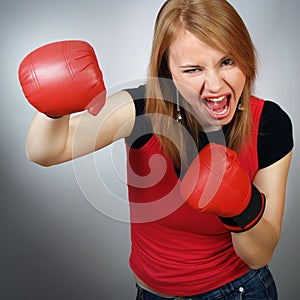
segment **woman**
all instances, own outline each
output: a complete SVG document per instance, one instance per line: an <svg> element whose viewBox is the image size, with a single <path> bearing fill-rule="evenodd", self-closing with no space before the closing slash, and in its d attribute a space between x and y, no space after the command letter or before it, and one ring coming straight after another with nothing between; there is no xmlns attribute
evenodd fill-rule
<svg viewBox="0 0 300 300"><path fill-rule="evenodd" d="M145 85L117 93L109 97L98 115L94 118L87 113L72 118L68 115L58 118L49 118L42 109L35 116L28 131L27 150L29 159L45 166L61 163L102 148L119 138L125 138L128 158L128 184L131 213L131 230L132 248L130 263L137 282L137 299L277 299L276 287L268 266L280 237L288 172L293 144L291 123L289 118L275 102L261 100L251 96L256 73L256 62L255 51L246 27L234 8L224 0L168 0L163 4L156 21L152 52L149 67L149 79ZM197 199L185 202L189 196L181 192L193 177L190 170L198 156L200 160L207 156L207 146L220 144L240 158L239 172L244 172L252 187L252 194L261 195L255 199L257 211L244 225L232 225L233 212L228 219L223 211L243 206L241 210L244 214L254 197L248 197L246 205L238 198L231 204L223 204L216 210L200 207ZM218 186L208 203L214 203L227 192L217 196ZM222 177L231 178L231 172Z"/></svg>

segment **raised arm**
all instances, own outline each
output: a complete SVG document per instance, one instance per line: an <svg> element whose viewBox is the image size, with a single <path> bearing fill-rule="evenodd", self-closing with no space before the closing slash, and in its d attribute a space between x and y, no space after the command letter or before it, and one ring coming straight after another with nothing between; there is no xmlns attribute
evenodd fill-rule
<svg viewBox="0 0 300 300"><path fill-rule="evenodd" d="M29 102L38 110L33 119L29 128L27 139L27 155L29 159L41 165L47 166L64 162L102 148L115 140L129 135L133 126L135 113L133 101L129 94L125 92L120 92L106 98L106 91L102 76L94 51L88 43L80 41L64 41L46 45L37 49L28 55L20 64L19 73L20 82L24 93ZM72 118L70 114L86 110L90 111Z"/></svg>
<svg viewBox="0 0 300 300"><path fill-rule="evenodd" d="M58 119L52 119L39 112L36 113L30 125L28 132L26 145L28 158L34 162L44 166L49 166L68 161L100 149L118 139L123 138L129 135L133 127L135 115L135 110L132 98L127 92L121 91L107 98L106 102L104 106L97 116L93 116L87 112L72 118L68 115Z"/></svg>

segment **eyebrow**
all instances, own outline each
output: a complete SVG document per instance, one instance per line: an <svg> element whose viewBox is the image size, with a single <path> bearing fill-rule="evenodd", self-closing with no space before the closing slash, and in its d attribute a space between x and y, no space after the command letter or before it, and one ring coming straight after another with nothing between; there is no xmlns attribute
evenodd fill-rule
<svg viewBox="0 0 300 300"><path fill-rule="evenodd" d="M184 68L182 69L189 68L204 68L199 65L193 65L189 64L187 65L180 66L180 68Z"/></svg>
<svg viewBox="0 0 300 300"><path fill-rule="evenodd" d="M180 68L185 69L192 68L190 69L195 68L203 68L205 67L198 65L189 64L181 66L180 67ZM231 55L228 55L223 57L219 60L218 64L219 63L220 63L225 60L231 57L229 56Z"/></svg>

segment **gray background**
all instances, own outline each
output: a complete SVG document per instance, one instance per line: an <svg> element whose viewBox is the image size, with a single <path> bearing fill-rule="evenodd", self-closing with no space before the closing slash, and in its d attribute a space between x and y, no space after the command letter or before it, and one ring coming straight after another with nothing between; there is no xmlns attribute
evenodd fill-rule
<svg viewBox="0 0 300 300"><path fill-rule="evenodd" d="M134 299L134 282L128 264L130 240L126 198L124 142L119 142L95 154L55 167L43 168L27 160L25 154L26 135L34 110L24 99L17 78L18 65L24 56L37 47L53 41L69 39L83 39L89 41L95 49L105 76L105 80L109 93L130 85L135 85L135 81L145 77L150 50L154 20L158 10L164 1L118 0L103 1L95 0L68 0L36 1L3 0L0 5L1 66L0 73L1 116L0 120L1 146L0 257L0 299L15 300L54 299L58 300L129 299ZM298 274L300 267L299 250L300 243L299 232L300 221L299 180L299 150L296 145L299 134L299 98L300 43L299 38L300 18L299 14L300 2L296 0L281 1L277 0L231 0L245 21L260 55L260 71L256 88L256 96L275 100L289 113L293 121L296 144L288 185L287 199L282 237L271 264L271 268L277 281L280 299L296 299L299 288Z"/></svg>

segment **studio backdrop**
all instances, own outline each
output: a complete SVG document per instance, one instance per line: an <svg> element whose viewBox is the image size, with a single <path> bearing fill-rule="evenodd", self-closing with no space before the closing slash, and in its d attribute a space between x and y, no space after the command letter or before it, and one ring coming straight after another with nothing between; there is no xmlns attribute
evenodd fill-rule
<svg viewBox="0 0 300 300"><path fill-rule="evenodd" d="M19 63L32 50L50 42L73 39L87 40L94 48L101 67L109 95L123 88L139 85L146 77L155 18L164 0L112 0L108 1L96 0L25 0L3 0L0 5L1 64L0 77L1 116L0 120L1 148L0 255L0 299L11 300L63 300L134 299L135 289L133 277L128 264L130 249L126 179L125 147L123 139L98 152L61 165L45 168L27 160L25 148L27 131L35 110L28 104L22 93L17 74ZM300 2L296 0L230 0L247 25L259 55L259 72L255 89L256 96L275 101L287 111L293 121L295 141L294 155L289 176L282 236L270 266L274 274L281 299L297 299L299 293L300 203L299 195L300 155L297 145L300 125L298 116L300 109L299 61L300 45L299 35L300 21Z"/></svg>

